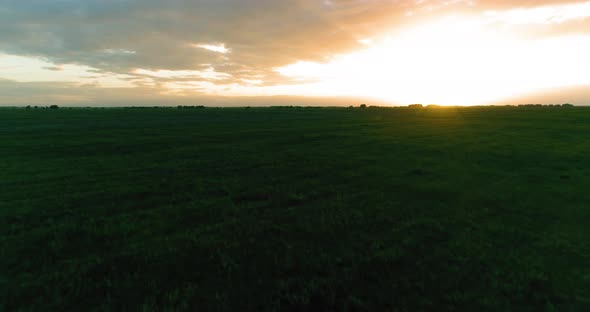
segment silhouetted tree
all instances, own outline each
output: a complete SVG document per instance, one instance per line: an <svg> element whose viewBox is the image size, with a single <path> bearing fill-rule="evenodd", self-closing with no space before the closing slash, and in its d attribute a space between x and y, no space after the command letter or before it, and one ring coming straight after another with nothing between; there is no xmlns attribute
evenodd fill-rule
<svg viewBox="0 0 590 312"><path fill-rule="evenodd" d="M52 105L48 107L51 109L57 109L60 107L57 105Z"/></svg>
<svg viewBox="0 0 590 312"><path fill-rule="evenodd" d="M362 104L361 103L360 108L366 108L367 107L366 104Z"/></svg>
<svg viewBox="0 0 590 312"><path fill-rule="evenodd" d="M409 107L407 108L423 108L423 105L421 104L412 104L407 106Z"/></svg>

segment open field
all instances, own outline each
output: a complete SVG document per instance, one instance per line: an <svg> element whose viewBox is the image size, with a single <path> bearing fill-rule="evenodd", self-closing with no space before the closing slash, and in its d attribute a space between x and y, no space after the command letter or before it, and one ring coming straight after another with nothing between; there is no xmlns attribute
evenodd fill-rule
<svg viewBox="0 0 590 312"><path fill-rule="evenodd" d="M198 311L421 311L425 310L510 311L590 311L590 108L557 108L481 107L437 109L379 108L69 109L0 109L0 310L81 311L93 310Z"/></svg>

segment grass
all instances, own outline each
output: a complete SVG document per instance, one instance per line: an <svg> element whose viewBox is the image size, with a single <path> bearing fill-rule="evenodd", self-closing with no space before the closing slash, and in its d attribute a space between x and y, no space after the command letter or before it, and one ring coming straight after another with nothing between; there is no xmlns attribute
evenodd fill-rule
<svg viewBox="0 0 590 312"><path fill-rule="evenodd" d="M582 311L590 309L590 192L590 108L508 107L443 108L354 108L94 109L0 109L0 310L45 311L127 310L132 311L419 311Z"/></svg>

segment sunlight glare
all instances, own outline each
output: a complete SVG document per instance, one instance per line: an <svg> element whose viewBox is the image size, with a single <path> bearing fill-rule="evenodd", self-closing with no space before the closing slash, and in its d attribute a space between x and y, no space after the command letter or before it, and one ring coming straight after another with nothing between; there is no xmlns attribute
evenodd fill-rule
<svg viewBox="0 0 590 312"><path fill-rule="evenodd" d="M399 104L418 103L435 103L445 105L462 105L489 104L502 99L550 87L557 87L590 83L590 76L586 74L590 68L586 59L590 52L590 36L583 35L556 37L543 39L521 38L484 20L455 15L431 23L384 35L378 40L372 40L364 50L336 57L327 63L299 62L276 70L283 75L298 79L311 81L306 85L307 92L316 95L334 95L369 96Z"/></svg>

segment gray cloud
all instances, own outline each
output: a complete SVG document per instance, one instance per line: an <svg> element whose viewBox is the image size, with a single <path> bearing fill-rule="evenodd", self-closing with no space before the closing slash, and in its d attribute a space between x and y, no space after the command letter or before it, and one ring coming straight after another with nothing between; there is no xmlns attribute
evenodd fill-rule
<svg viewBox="0 0 590 312"><path fill-rule="evenodd" d="M366 0L345 0L319 1L297 0L292 1L258 0L249 1L235 0L166 1L142 0L118 1L114 0L56 1L33 0L29 1L0 1L0 50L20 55L32 55L46 57L57 63L78 63L116 72L125 72L132 68L165 69L197 69L203 64L210 64L232 70L225 63L233 63L238 70L231 73L236 75L267 74L271 68L300 60L321 60L332 54L357 47L357 40L388 24L394 23L404 8L410 6L402 1ZM232 51L228 56L190 46L199 42L224 43ZM108 53L116 50L136 53Z"/></svg>
<svg viewBox="0 0 590 312"><path fill-rule="evenodd" d="M58 63L78 63L116 72L124 72L132 68L165 69L197 69L204 64L222 66L229 61L241 68L231 73L239 75L254 72L264 74L274 67L300 60L322 60L328 56L358 47L358 40L385 28L409 21L404 16L405 11L428 7L445 10L515 7L515 1L479 1L472 5L467 1L334 0L328 1L296 0L285 1L267 0L200 0L196 1L176 0L64 0L48 1L44 0L0 1L0 50L21 55L36 55L46 57ZM224 43L232 51L228 56L190 46L198 42ZM518 7L565 2L553 0L516 2ZM136 53L115 53L107 51L133 51Z"/></svg>
<svg viewBox="0 0 590 312"><path fill-rule="evenodd" d="M232 97L209 96L205 95L194 97L179 97L162 94L153 88L100 88L93 84L78 86L68 83L42 82L23 83L0 79L0 87L3 91L0 95L0 102L4 106L47 106L55 104L62 106L80 107L89 106L117 107L126 106L164 106L193 105L218 106L223 107L230 106L284 106L288 105L317 106L340 106L359 105L359 103L370 103L370 105L389 105L384 102L371 99L344 97L338 98L320 98L296 96ZM22 97L23 93L27 94L26 98Z"/></svg>

